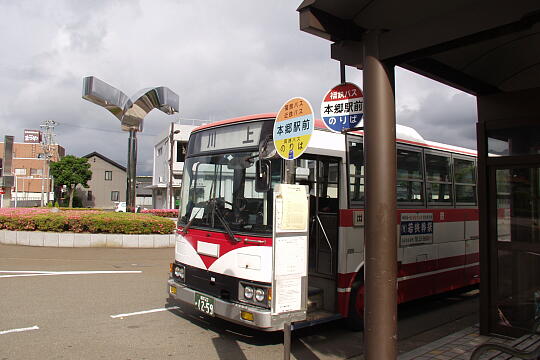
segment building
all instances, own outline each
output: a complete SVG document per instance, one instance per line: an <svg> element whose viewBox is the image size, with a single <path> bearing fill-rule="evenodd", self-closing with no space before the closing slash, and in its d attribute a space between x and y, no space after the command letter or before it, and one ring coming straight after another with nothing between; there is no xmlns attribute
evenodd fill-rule
<svg viewBox="0 0 540 360"><path fill-rule="evenodd" d="M114 209L117 202L126 202L126 187L127 181L126 168L112 160L97 152L93 152L84 156L88 160L92 174L92 178L88 183L89 187L85 188L79 185L77 189L77 194L81 200L83 207L107 209Z"/></svg>
<svg viewBox="0 0 540 360"><path fill-rule="evenodd" d="M157 209L172 208L178 208L183 170L183 166L187 148L187 144L191 131L197 126L193 125L185 125L172 122L167 131L157 137L154 147L154 161L152 185L154 202L153 207ZM172 142L173 146L169 146Z"/></svg>
<svg viewBox="0 0 540 360"><path fill-rule="evenodd" d="M152 176L136 176L136 206L142 208L150 209L154 207L153 206Z"/></svg>
<svg viewBox="0 0 540 360"><path fill-rule="evenodd" d="M92 175L92 179L88 182L89 188L78 186L77 191L77 195L81 201L83 207L91 208L110 209L114 209L117 202L126 202L126 197L127 175L125 167L97 152L93 152L84 156L88 160L91 167ZM151 187L152 183L152 176L136 176L136 207L151 209L153 205L152 191Z"/></svg>
<svg viewBox="0 0 540 360"><path fill-rule="evenodd" d="M28 207L41 205L42 197L45 204L54 197L52 178L49 175L49 169L47 161L42 145L39 143L29 143L13 142L13 154L12 171L15 178L11 196L11 204L15 207ZM57 161L65 156L65 149L58 144L50 145L50 161ZM0 141L0 156L4 157L4 143ZM0 158L0 169L4 160Z"/></svg>

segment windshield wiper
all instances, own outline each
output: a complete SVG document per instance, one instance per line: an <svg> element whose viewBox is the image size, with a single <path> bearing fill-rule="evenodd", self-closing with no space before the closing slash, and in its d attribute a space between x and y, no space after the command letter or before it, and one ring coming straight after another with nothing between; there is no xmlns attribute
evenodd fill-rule
<svg viewBox="0 0 540 360"><path fill-rule="evenodd" d="M208 200L208 205L211 205L212 209L216 215L216 216L223 226L229 236L232 240L236 242L240 242L241 240L236 238L233 233L228 224L219 210L217 206L217 198L212 199ZM186 235L193 222L197 217L198 213L204 208L199 208L197 212L191 218L182 231Z"/></svg>
<svg viewBox="0 0 540 360"><path fill-rule="evenodd" d="M209 200L209 204L213 205L212 206L212 209L216 215L216 216L223 226L225 230L231 239L232 240L236 242L241 242L241 239L237 239L232 231L229 226L227 222L219 210L217 204L217 200L218 199L214 198Z"/></svg>
<svg viewBox="0 0 540 360"><path fill-rule="evenodd" d="M191 218L183 229L182 232L185 234L187 234L188 230L192 224L198 214L202 208L198 208L197 212Z"/></svg>

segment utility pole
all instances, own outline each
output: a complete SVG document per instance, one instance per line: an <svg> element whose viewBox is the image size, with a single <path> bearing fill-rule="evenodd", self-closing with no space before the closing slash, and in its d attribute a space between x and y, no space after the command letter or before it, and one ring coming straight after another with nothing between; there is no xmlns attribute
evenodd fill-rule
<svg viewBox="0 0 540 360"><path fill-rule="evenodd" d="M46 203L48 203L50 199L50 189L51 189L49 176L50 172L49 170L50 162L53 153L55 142L55 138L54 127L58 124L52 120L46 120L41 123L42 133L41 144L44 156L44 163L42 173L42 177L41 206L43 207L45 204L44 193L47 193L46 199ZM45 179L47 179L46 184Z"/></svg>

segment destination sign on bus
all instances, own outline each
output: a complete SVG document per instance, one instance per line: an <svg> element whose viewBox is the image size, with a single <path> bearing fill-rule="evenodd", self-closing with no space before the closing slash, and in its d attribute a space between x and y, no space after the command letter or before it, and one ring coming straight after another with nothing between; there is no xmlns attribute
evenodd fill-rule
<svg viewBox="0 0 540 360"><path fill-rule="evenodd" d="M241 148L248 147L254 147L258 146L260 139L262 126L262 122L250 122L252 123L241 124L230 126L209 129L193 135L195 137L190 141L194 141L193 151L197 153L202 152L216 151L220 150Z"/></svg>
<svg viewBox="0 0 540 360"><path fill-rule="evenodd" d="M400 232L400 246L407 246L425 244L433 244L433 213L401 213Z"/></svg>

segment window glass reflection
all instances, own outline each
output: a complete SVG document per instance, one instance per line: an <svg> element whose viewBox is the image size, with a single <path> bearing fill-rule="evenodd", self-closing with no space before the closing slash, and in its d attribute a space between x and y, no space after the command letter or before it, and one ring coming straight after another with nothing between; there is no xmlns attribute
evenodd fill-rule
<svg viewBox="0 0 540 360"><path fill-rule="evenodd" d="M506 156L517 155L540 154L540 126L521 126L516 128L492 130L488 131L488 156Z"/></svg>
<svg viewBox="0 0 540 360"><path fill-rule="evenodd" d="M364 197L364 168L363 145L359 140L349 140L348 143L349 160L348 158L349 172L349 198L351 207L360 207L363 205Z"/></svg>
<svg viewBox="0 0 540 360"><path fill-rule="evenodd" d="M540 277L532 275L540 273L540 254L532 252L504 250L498 250L498 268L497 321L500 325L513 327L523 329L529 332L535 331L540 326Z"/></svg>
<svg viewBox="0 0 540 360"><path fill-rule="evenodd" d="M540 168L511 168L495 170L496 188L496 232L495 243L497 247L496 253L497 267L497 288L495 321L500 325L532 331L540 325L540 277L536 275L540 273L540 208Z"/></svg>
<svg viewBox="0 0 540 360"><path fill-rule="evenodd" d="M539 229L540 211L540 168L516 168L514 169L502 169L496 171L497 207L497 240L502 241L540 243L540 233Z"/></svg>

